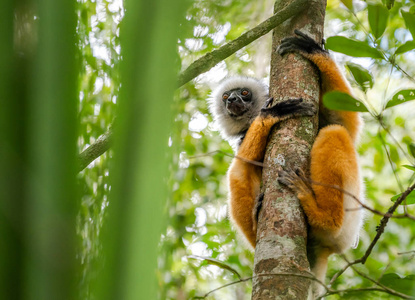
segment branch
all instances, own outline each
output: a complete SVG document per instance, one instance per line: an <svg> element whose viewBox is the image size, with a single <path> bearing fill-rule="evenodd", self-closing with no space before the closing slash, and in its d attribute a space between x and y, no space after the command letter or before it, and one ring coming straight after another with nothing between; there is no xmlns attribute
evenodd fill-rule
<svg viewBox="0 0 415 300"><path fill-rule="evenodd" d="M407 218L413 220L415 220L415 216L411 215L408 213L397 215L390 214L389 212L385 213L384 213L369 206L365 204L358 198L353 194L337 185L333 185L317 182L303 176L300 176L302 180L308 182L312 184L335 189L338 190L354 199L361 207L357 208L358 209L364 208L365 209L373 213L374 214L381 216L386 216L390 218L395 218L400 219ZM346 209L346 213L348 211L353 211L357 209Z"/></svg>
<svg viewBox="0 0 415 300"><path fill-rule="evenodd" d="M360 260L361 260L362 264L364 264L371 253L375 245L383 233L386 226L391 216L395 211L398 207L415 188L415 184L414 184L408 188L407 189L396 201L393 206L391 206L385 215L381 220L380 224L377 229L377 234L370 245L365 254Z"/></svg>
<svg viewBox="0 0 415 300"><path fill-rule="evenodd" d="M334 275L330 281L330 285L350 267L356 264L360 263L364 264L371 253L374 247L383 233L386 226L389 220L393 215L393 214L397 208L415 188L415 184L411 185L396 201L388 210L381 220L380 224L377 228L377 233L375 237L372 241L362 258L356 260L352 262L348 262L344 256L344 258L348 263L341 270Z"/></svg>
<svg viewBox="0 0 415 300"><path fill-rule="evenodd" d="M359 292L369 292L374 291L381 292L400 297L404 299L415 299L412 297L394 290L387 287L374 280L365 274L360 272L353 268L355 272L359 274L362 277L367 279L372 282L379 287L374 287L351 289L333 290L328 287L322 282L316 278L313 274L307 275L291 273L279 273L259 274L255 276L240 279L220 286L206 293L202 296L195 296L191 299L205 299L211 294L219 290L229 286L244 282L251 280L256 277L269 276L290 276L303 278L316 281L317 282L325 287L327 291L325 294L317 298L316 300L321 299L329 295L344 293Z"/></svg>
<svg viewBox="0 0 415 300"><path fill-rule="evenodd" d="M255 27L234 40L231 41L218 49L208 53L194 62L185 70L178 75L178 88L203 73L208 71L218 63L233 54L237 51L269 32L274 28L293 16L304 10L307 6L308 0L297 0ZM109 130L98 138L98 140L79 155L79 171L82 171L86 167L94 160L104 153L109 149L112 138L112 132Z"/></svg>
<svg viewBox="0 0 415 300"><path fill-rule="evenodd" d="M316 298L316 300L320 300L329 295L331 295L343 293L351 293L370 292L381 292L397 296L399 296L404 299L412 299L414 298L400 293L393 290L387 290L382 288L370 287L368 288L346 289L338 290L333 290L329 291L325 294ZM404 295L403 297L399 295Z"/></svg>
<svg viewBox="0 0 415 300"><path fill-rule="evenodd" d="M85 168L93 161L104 153L110 148L112 140L112 134L113 136L112 130L110 125L110 129L107 132L102 135L91 145L81 153L79 154L78 159L78 172L82 171Z"/></svg>
<svg viewBox="0 0 415 300"><path fill-rule="evenodd" d="M396 296L400 297L404 299L415 299L409 295L403 294L388 287L375 280L364 273L357 270L355 267L351 266L351 267L359 276L364 278L370 281L384 290L385 292L390 294Z"/></svg>
<svg viewBox="0 0 415 300"><path fill-rule="evenodd" d="M251 277L244 278L225 284L206 293L205 295L201 296L196 296L191 299L204 299L210 295L211 294L219 290L232 285L251 280L254 278L260 277L275 276L290 276L313 280L324 286L327 290L328 288L324 283L317 279L314 275L308 272L307 271L308 275L292 273L268 273L255 275Z"/></svg>
<svg viewBox="0 0 415 300"><path fill-rule="evenodd" d="M309 0L297 0L278 12L268 19L264 21L257 26L241 35L241 36L224 45L218 49L208 53L194 62L185 70L178 75L178 86L181 86L203 73L209 70L217 64L245 46L271 31L273 29L288 19L295 15L297 15L307 7L308 7Z"/></svg>
<svg viewBox="0 0 415 300"><path fill-rule="evenodd" d="M223 269L227 270L231 272L238 277L239 280L243 279L242 278L238 272L233 268L225 263L216 259L210 258L212 257L207 257L195 255L189 255L188 258L206 261L209 264L217 266Z"/></svg>

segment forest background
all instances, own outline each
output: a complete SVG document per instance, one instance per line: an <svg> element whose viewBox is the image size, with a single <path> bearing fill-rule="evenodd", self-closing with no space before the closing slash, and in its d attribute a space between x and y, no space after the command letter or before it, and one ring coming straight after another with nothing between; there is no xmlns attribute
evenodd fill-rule
<svg viewBox="0 0 415 300"><path fill-rule="evenodd" d="M159 0L151 4L98 0L73 2L23 1L18 5L10 4L3 12L2 41L2 54L1 89L1 138L14 147L3 147L0 160L3 173L0 179L4 204L0 227L6 242L1 254L2 293L24 297L29 290L44 297L63 294L61 288L70 282L67 298L106 299L101 295L121 295L134 300L133 293L145 295L147 285L154 286L149 295L158 294L159 299L199 299L215 289L233 282L240 281L211 293L205 299L250 299L252 281L243 279L252 276L253 254L231 226L227 216L227 196L226 173L233 151L220 137L208 112L206 100L212 88L227 76L239 74L257 77L268 83L271 42L271 34L261 37L190 81L182 78L178 89L174 77L198 59L243 34L271 16L274 2L270 0L254 1L189 1L178 5ZM347 252L344 257L333 255L330 260L327 278L333 278L347 263L363 257L375 237L381 220L396 200L415 181L415 101L415 88L415 1L345 1L329 0L327 4L325 31L327 47L341 66L360 101L366 125L358 150L366 189L368 209L358 248ZM347 290L327 297L331 299L397 299L415 296L415 233L414 212L415 194L411 193L397 210L398 218L391 218L365 263L348 268L330 285L333 290ZM84 158L75 156L99 142L104 143L103 152L86 167ZM68 276L60 280L50 276L69 269ZM6 285L18 281L21 287L11 292ZM9 57L21 72L12 72L7 61ZM103 261L119 278L115 280L103 266ZM71 19L62 18L66 11L76 11ZM135 287L135 275L145 279ZM71 263L61 264L68 256ZM69 81L73 89L64 89ZM352 289L361 289L360 294L353 293ZM65 43L60 36L70 37ZM381 291L369 290L374 285Z"/></svg>

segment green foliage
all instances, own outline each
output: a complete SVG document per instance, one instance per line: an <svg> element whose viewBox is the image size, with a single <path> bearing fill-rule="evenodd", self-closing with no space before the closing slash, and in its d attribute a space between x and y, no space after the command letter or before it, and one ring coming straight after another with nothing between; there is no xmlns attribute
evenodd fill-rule
<svg viewBox="0 0 415 300"><path fill-rule="evenodd" d="M231 159L211 152L217 150L233 153L227 143L222 141L209 125L197 130L192 129L191 120L211 120L206 109L205 100L208 96L208 84L222 74L243 73L261 77L264 71L253 67L260 58L268 62L268 56L263 59L261 49L264 38L231 57L213 71L187 84L177 93L176 106L179 113L176 119L177 128L172 137L173 149L177 154L174 160L171 179L172 193L168 209L170 221L162 242L160 281L165 287L161 299L188 299L194 296L201 296L213 289L238 279L225 267L213 266L206 262L189 259L187 255L199 255L219 261L235 270L244 278L252 275L252 254L229 225L226 215L226 181L225 174ZM411 63L412 40L400 12L409 10L413 3L406 1L387 1L377 2L370 9L361 1L340 1L328 1L326 33L330 36L327 40L327 48L353 57L343 58L352 77L352 84L358 87L355 98L336 93L327 95L323 101L335 109L371 112L365 115L366 127L359 147L366 187L367 205L384 213L393 203L389 200L414 180L413 171L404 166L413 166L414 162L408 150L414 139L413 101L383 110L395 90L410 90L413 85L407 80L408 76L392 65L397 64L411 76L415 71ZM259 8L250 2L241 1L212 3L197 1L189 11L180 44L183 48L179 53L184 66L230 39L235 38L261 20L254 22L250 19ZM411 255L397 253L411 250L415 245L411 236L415 235L413 220L392 218L365 265L358 265L358 269L373 278L379 278L387 271L409 276L415 273L415 268L411 262ZM359 247L346 253L348 260L358 259L363 256L374 236L381 217L366 211L366 220ZM350 269L331 285L333 289L372 288L372 282L357 275ZM242 294L249 300L250 282L227 287L210 295L208 299L235 299ZM325 297L331 299L396 299L391 295L379 292L368 291L363 294L351 292ZM339 256L332 256L327 277L333 276L345 263ZM197 41L198 48L193 49L185 45L188 40ZM215 36L223 37L222 31L229 32L219 44L215 44ZM413 206L404 207L413 214ZM403 213L403 206L399 206L398 213ZM206 156L191 158L207 152Z"/></svg>
<svg viewBox="0 0 415 300"><path fill-rule="evenodd" d="M412 50L415 49L415 42L413 41L407 41L406 43L398 47L398 48L395 52L396 55L402 54Z"/></svg>
<svg viewBox="0 0 415 300"><path fill-rule="evenodd" d="M143 64L131 63L130 83L127 88L135 91L131 99L144 95L143 101L154 103L155 110L141 110L133 105L124 108L125 115L120 122L124 133L135 132L141 136L142 121L155 118L158 109L173 109L175 123L171 128L166 117L151 128L161 128L161 135L147 135L142 140L153 145L155 139L164 141L158 149L151 148L143 168L133 158L132 153L143 154L141 146L132 145L123 163L118 155L116 166L112 166L113 149L100 157L78 175L81 202L77 220L77 231L81 241L78 256L82 268L79 283L79 299L95 299L90 287L98 281L106 288L123 288L121 283L102 278L102 228L104 224L125 232L122 241L133 238L132 244L138 245L141 236L152 235L152 245L157 241L160 224L152 214L156 208L159 217L161 204L165 197L161 193L163 181L152 176L161 172L162 162L152 160L162 151L171 157L168 204L164 206L166 230L162 234L158 251L154 251L143 259L141 250L127 246L109 260L115 273L116 266L133 273L142 266L140 258L148 268L157 252L158 258L157 280L160 299L190 299L236 280L252 276L253 254L231 226L227 217L227 195L226 172L232 159L217 151L233 154L231 147L218 136L206 107L210 83L230 74L243 74L266 78L268 70L270 42L270 34L242 49L209 72L188 83L176 92L174 101L168 104L168 98L159 94L161 75L149 71L147 81L134 74L148 66L161 66L154 59L155 53L164 53L164 32L174 28L169 24L157 27L159 31L138 35L139 29L131 33L129 41L140 35L140 42L135 49L126 40L120 52L120 23L124 15L124 8L111 0L77 2L78 89L78 153L90 145L112 124L119 101L130 97L120 96L120 71L121 51L136 52L138 57L147 57ZM384 0L365 6L363 1L328 1L326 33L331 37L327 39L327 48L352 57L340 56L340 61L346 61L356 92L356 99L337 93L326 95L324 103L335 109L371 112L365 115L366 127L359 147L366 187L367 205L383 213L392 205L391 198L399 194L414 181L414 119L413 84L407 79L415 73L413 63L414 2ZM183 69L199 57L210 52L266 19L272 11L273 1L198 1L193 1L180 25L176 65ZM396 254L413 250L415 246L413 220L392 218L365 265L357 265L358 269L373 278L381 278L385 285L402 292L404 287L413 288L414 263L412 254ZM366 220L359 247L346 253L349 260L361 258L374 236L381 217L366 211ZM210 295L208 299L250 299L251 285L249 281L227 287ZM331 285L333 289L371 288L372 283L349 269ZM331 299L371 299L393 299L390 295L378 292L350 293L325 297ZM8 116L20 113L21 97L17 97L15 110L1 110L0 122L17 125ZM345 263L339 256L332 256L327 277L333 276ZM135 196L120 197L120 188L131 181ZM108 223L107 211L112 205L119 222ZM148 19L134 18L140 28L158 21ZM397 212L414 214L414 206L401 206ZM132 176L136 169L145 171L145 178ZM207 261L192 259L192 255L208 257ZM165 65L164 71L176 70L174 65ZM14 193L16 199L20 199L17 189L5 189ZM150 43L153 50L150 54L144 50ZM389 274L400 274L401 278L388 278ZM4 87L12 86L6 75ZM110 200L110 193L116 193L117 200ZM405 203L413 203L413 192ZM117 189L111 176L119 180ZM22 136L17 128L13 136ZM124 285L133 286L133 282L125 281ZM151 277L151 271L147 272L142 276ZM169 141L161 137L169 133ZM119 168L116 176L112 167ZM8 89L0 89L0 93L6 93ZM168 142L169 150L163 149ZM129 223L119 224L128 219Z"/></svg>
<svg viewBox="0 0 415 300"><path fill-rule="evenodd" d="M347 68L349 69L354 79L362 91L365 92L369 89L373 88L373 83L374 85L372 74L371 76L370 72L359 65L353 63L347 62L349 63L346 63Z"/></svg>
<svg viewBox="0 0 415 300"><path fill-rule="evenodd" d="M388 18L389 12L387 8L380 4L368 4L368 18L371 30L375 38L378 39L381 37L385 30L387 25Z"/></svg>
<svg viewBox="0 0 415 300"><path fill-rule="evenodd" d="M392 107L415 99L415 90L413 89L409 89L411 90L402 90L398 92L389 100L388 101L386 105L386 108Z"/></svg>
<svg viewBox="0 0 415 300"><path fill-rule="evenodd" d="M328 93L324 95L323 100L324 105L328 108L334 110L354 111L361 112L368 112L368 110L364 104L358 100L346 93L335 91Z"/></svg>
<svg viewBox="0 0 415 300"><path fill-rule="evenodd" d="M349 10L353 11L353 1L351 0L341 0L341 1Z"/></svg>
<svg viewBox="0 0 415 300"><path fill-rule="evenodd" d="M415 294L415 275L409 275L403 278L397 274L395 273L388 273L383 275L380 279L380 283L386 286L404 294L411 296Z"/></svg>
<svg viewBox="0 0 415 300"><path fill-rule="evenodd" d="M415 204L415 193L413 190L406 198L405 202L400 205L408 205ZM397 199L402 196L402 193L399 194L394 196L390 199L394 202L396 202Z"/></svg>
<svg viewBox="0 0 415 300"><path fill-rule="evenodd" d="M341 36L332 36L327 39L326 44L326 48L331 50L355 57L367 57L379 59L383 58L382 54L375 48L371 47L367 42L361 41L356 40Z"/></svg>
<svg viewBox="0 0 415 300"><path fill-rule="evenodd" d="M414 40L415 36L415 16L413 13L404 11L402 9L401 13L403 18L405 22L405 24L407 28L410 32Z"/></svg>

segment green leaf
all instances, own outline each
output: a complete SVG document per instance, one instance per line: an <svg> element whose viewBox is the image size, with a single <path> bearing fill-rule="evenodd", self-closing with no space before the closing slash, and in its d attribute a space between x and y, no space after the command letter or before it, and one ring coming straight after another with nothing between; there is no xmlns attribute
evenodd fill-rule
<svg viewBox="0 0 415 300"><path fill-rule="evenodd" d="M412 89L408 90L402 90L398 92L388 101L386 106L385 109L388 108L392 107L405 102L410 101L415 99L415 89Z"/></svg>
<svg viewBox="0 0 415 300"><path fill-rule="evenodd" d="M406 197L406 201L403 201L402 204L406 204L408 205L415 204L415 191L413 191ZM393 196L391 199L392 202L396 202L396 201L402 194L401 192L400 194Z"/></svg>
<svg viewBox="0 0 415 300"><path fill-rule="evenodd" d="M407 295L413 295L415 291L415 275L409 275L403 278L401 278L398 274L394 273L390 273L383 275L380 280L379 279L380 283L394 290L398 291Z"/></svg>
<svg viewBox="0 0 415 300"><path fill-rule="evenodd" d="M353 11L353 0L339 0L351 11Z"/></svg>
<svg viewBox="0 0 415 300"><path fill-rule="evenodd" d="M326 44L326 48L338 52L343 53L350 56L357 57L367 57L383 59L383 55L376 49L372 47L365 42L347 38L342 36L335 36L328 38Z"/></svg>
<svg viewBox="0 0 415 300"><path fill-rule="evenodd" d="M395 1L395 0L383 0L384 5L386 6L389 11L394 5Z"/></svg>
<svg viewBox="0 0 415 300"><path fill-rule="evenodd" d="M404 167L415 172L415 166L405 165L402 166Z"/></svg>
<svg viewBox="0 0 415 300"><path fill-rule="evenodd" d="M401 9L401 13L404 19L407 29L410 31L413 38L414 40L415 36L415 15L410 13L411 12L406 12L402 10Z"/></svg>
<svg viewBox="0 0 415 300"><path fill-rule="evenodd" d="M377 39L382 36L386 28L387 23L389 14L389 12L387 8L380 4L369 4L368 7L368 18L370 27L373 34L376 39Z"/></svg>
<svg viewBox="0 0 415 300"><path fill-rule="evenodd" d="M363 103L349 95L349 94L337 91L333 91L328 93L324 95L323 100L323 104L328 108L334 110L350 111L363 112L368 112L368 110Z"/></svg>
<svg viewBox="0 0 415 300"><path fill-rule="evenodd" d="M347 68L349 69L352 74L353 77L363 91L366 92L368 88L372 88L373 86L373 80L372 76L369 71L365 69L359 65L352 63L346 63Z"/></svg>
<svg viewBox="0 0 415 300"><path fill-rule="evenodd" d="M404 44L399 47L395 52L396 55L398 55L412 50L415 49L415 41L411 41L413 40L409 41L408 41Z"/></svg>
<svg viewBox="0 0 415 300"><path fill-rule="evenodd" d="M408 148L409 152L412 156L413 157L415 158L415 144L413 143L409 144L408 143Z"/></svg>

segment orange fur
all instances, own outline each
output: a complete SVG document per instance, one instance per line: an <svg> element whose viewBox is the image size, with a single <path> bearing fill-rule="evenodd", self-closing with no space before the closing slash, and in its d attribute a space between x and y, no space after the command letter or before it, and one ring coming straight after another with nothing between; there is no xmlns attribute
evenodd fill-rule
<svg viewBox="0 0 415 300"><path fill-rule="evenodd" d="M357 197L361 196L361 187L355 144L358 139L362 124L360 117L357 112L331 111L324 107L320 101L320 114L331 124L321 129L313 145L311 153L310 176L311 181L322 184L313 184L292 172L288 177L289 187L296 192L310 225L312 237L317 241L315 265L312 270L320 280L324 281L328 256L334 252L342 252L351 246L359 231L361 220L361 214L359 210L346 211L346 209L359 207L358 203L351 197L343 193L342 189L350 192ZM256 242L255 221L252 217L252 212L255 206L255 200L260 192L261 174L261 168L235 158L229 170L230 210L231 218L250 243L254 248ZM272 126L282 119L258 116L251 125L236 155L252 160L263 161L267 138ZM299 53L311 61L319 68L322 81L321 98L324 93L334 90L351 94L351 89L334 61L324 52L305 53L300 51ZM321 293L321 288L315 287L315 293ZM339 187L341 189L331 188L326 185Z"/></svg>
<svg viewBox="0 0 415 300"><path fill-rule="evenodd" d="M254 221L252 217L252 212L254 208L256 198L260 191L260 186L262 174L262 168L241 160L235 157L230 167L228 173L228 177L230 196L229 202L230 210L229 208L231 218L246 238L253 248L255 248L256 240L256 231L254 231ZM251 125L244 139L238 151L237 156L254 161L262 161L264 154L267 141L267 137L273 125L279 121L279 118L264 117L258 116Z"/></svg>
<svg viewBox="0 0 415 300"><path fill-rule="evenodd" d="M316 249L314 249L316 257L312 269L317 278L324 282L327 265L327 258L332 253L340 253L351 247L358 236L362 218L361 212L357 209L360 205L353 199L342 191L344 190L349 192L359 199L361 195L361 183L355 145L362 127L362 122L357 112L331 111L324 107L320 101L320 114L327 114L326 118L330 119L334 125L330 125L321 129L313 145L311 153L310 172L311 182L317 183L311 185L302 178L294 174L289 177L290 186L297 194L306 215L310 228L310 234L317 243ZM319 52L310 54L299 52L305 57L312 61L320 70L322 85L321 97L327 92L335 90L351 94L351 89L335 63L327 53ZM313 288L315 296L323 292L322 286L315 284ZM333 188L328 186L340 187L340 189Z"/></svg>

